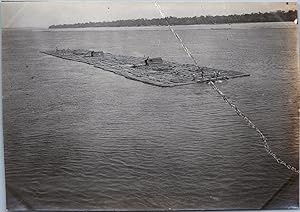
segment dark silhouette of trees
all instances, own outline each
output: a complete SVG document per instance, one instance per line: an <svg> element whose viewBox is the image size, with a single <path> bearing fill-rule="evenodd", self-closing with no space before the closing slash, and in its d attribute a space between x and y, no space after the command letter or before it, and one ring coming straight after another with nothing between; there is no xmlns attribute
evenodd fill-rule
<svg viewBox="0 0 300 212"><path fill-rule="evenodd" d="M178 18L173 16L167 17L168 22L172 25L187 25L210 24L226 24L233 23L268 22L279 22L294 21L297 17L297 10L283 11L279 10L275 12L259 13L255 13L238 15L218 16L199 16ZM120 20L108 22L93 22L83 23L69 24L53 25L49 26L50 29L55 28L75 28L98 27L116 27L147 26L165 26L168 24L164 18L160 18L146 19L142 18L140 19Z"/></svg>

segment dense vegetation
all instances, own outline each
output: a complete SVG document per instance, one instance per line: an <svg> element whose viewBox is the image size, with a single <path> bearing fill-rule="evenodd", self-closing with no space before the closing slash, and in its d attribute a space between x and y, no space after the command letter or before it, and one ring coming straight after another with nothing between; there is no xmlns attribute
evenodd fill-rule
<svg viewBox="0 0 300 212"><path fill-rule="evenodd" d="M171 17L167 17L168 22L172 25L186 25L209 24L214 24L237 23L262 22L273 22L294 21L297 16L297 11L289 10L291 11L280 11L264 13L255 13L238 15L218 16L212 16L186 17L180 18L169 16ZM72 24L52 25L48 28L75 28L98 27L112 27L135 26L162 26L167 25L166 20L162 18L145 19L120 20L108 22L96 22L80 23Z"/></svg>

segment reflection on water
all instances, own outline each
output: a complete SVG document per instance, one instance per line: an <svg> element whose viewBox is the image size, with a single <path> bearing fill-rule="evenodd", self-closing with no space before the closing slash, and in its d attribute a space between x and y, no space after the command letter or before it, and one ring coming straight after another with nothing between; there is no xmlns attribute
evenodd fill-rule
<svg viewBox="0 0 300 212"><path fill-rule="evenodd" d="M265 202L292 173L278 164L267 154L261 145L259 136L240 119L228 105L206 84L193 85L171 88L160 88L129 80L87 65L59 59L41 54L39 50L59 48L82 48L97 49L116 54L139 56L160 56L165 59L185 63L192 63L169 31L160 29L128 28L128 30L106 30L72 31L68 30L32 31L3 31L4 129L7 185L12 190L37 209L53 209L82 208L92 209L127 208L199 208L203 209L260 208ZM250 73L250 77L218 83L218 87L233 100L262 131L269 138L269 144L275 153L294 166L298 166L298 97L297 29L294 25L283 23L260 24L231 25L233 30L226 29L222 26L212 26L220 30L193 26L177 27L177 31L200 64L214 68L235 70Z"/></svg>

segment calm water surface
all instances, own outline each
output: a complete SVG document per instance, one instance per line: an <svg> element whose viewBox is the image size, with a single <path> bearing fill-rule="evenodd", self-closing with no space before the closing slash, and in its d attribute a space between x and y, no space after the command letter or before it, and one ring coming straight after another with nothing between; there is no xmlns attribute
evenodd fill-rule
<svg viewBox="0 0 300 212"><path fill-rule="evenodd" d="M194 208L209 209L260 208L275 191L293 174L267 155L256 132L247 126L208 84L193 85L171 88L161 88L130 80L90 66L41 54L40 50L59 48L73 48L96 49L117 54L139 56L160 56L167 60L191 63L172 34L164 27L142 27L138 28L119 28L71 30L13 30L3 31L3 88L6 179L9 190L16 194L35 209L99 209L122 208L126 209L157 208ZM252 76L216 84L220 89L232 99L265 134L273 151L289 163L298 167L298 84L299 78L297 58L297 27L291 23L271 23L267 24L243 24L203 26L179 26L175 28L200 64L214 68L241 71ZM8 205L10 209L16 206Z"/></svg>

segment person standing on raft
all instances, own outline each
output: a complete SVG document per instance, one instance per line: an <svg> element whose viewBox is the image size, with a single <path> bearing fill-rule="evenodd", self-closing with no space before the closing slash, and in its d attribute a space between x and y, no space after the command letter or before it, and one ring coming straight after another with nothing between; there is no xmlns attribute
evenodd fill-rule
<svg viewBox="0 0 300 212"><path fill-rule="evenodd" d="M148 66L150 64L148 62L149 56L148 56L145 61L145 65Z"/></svg>
<svg viewBox="0 0 300 212"><path fill-rule="evenodd" d="M199 65L197 71L201 71L201 77L203 80L204 75L203 68L200 68Z"/></svg>

